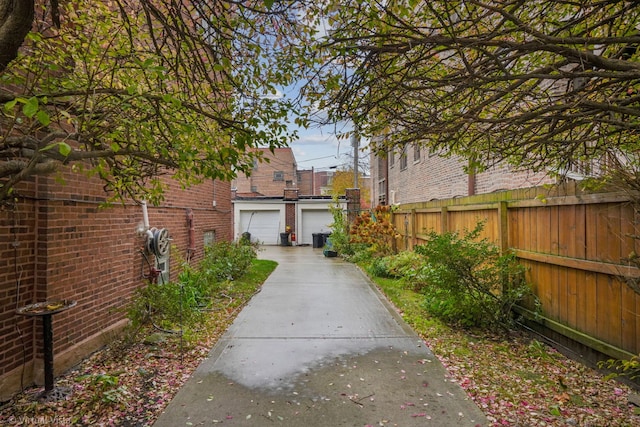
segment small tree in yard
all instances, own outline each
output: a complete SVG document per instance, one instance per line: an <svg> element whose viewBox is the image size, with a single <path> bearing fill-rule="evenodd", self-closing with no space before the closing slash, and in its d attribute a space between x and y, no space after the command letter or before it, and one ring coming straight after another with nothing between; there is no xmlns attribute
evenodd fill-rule
<svg viewBox="0 0 640 427"><path fill-rule="evenodd" d="M20 183L39 175L55 173L64 167L102 179L108 194L114 198L160 200L164 189L159 174L169 174L182 185L187 186L210 178L228 180L238 173L250 173L260 152L248 148L285 146L296 135L286 127L288 120L305 121L291 99L271 95L296 80L305 64L291 59L311 57L294 53L299 49L306 50L310 44L301 42L311 29L300 21L296 3L265 1L256 2L172 0L116 0L108 2L88 2L80 0L42 2L0 0L0 202L9 201L19 196Z"/></svg>
<svg viewBox="0 0 640 427"><path fill-rule="evenodd" d="M334 174L331 185L331 195L338 196L345 194L347 189L353 188L354 182L354 173L352 168L350 169L337 170ZM359 182L358 187L360 190L360 207L366 206L366 205L370 199L370 188L365 183L364 177L360 175L358 181Z"/></svg>

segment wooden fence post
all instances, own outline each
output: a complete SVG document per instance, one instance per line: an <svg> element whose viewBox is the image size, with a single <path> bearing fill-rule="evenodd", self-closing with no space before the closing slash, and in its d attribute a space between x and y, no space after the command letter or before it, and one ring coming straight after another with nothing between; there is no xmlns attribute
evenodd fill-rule
<svg viewBox="0 0 640 427"><path fill-rule="evenodd" d="M411 240L412 244L411 245L413 249L417 243L417 238L416 223L417 225L416 209L412 209L411 212Z"/></svg>
<svg viewBox="0 0 640 427"><path fill-rule="evenodd" d="M448 208L444 205L441 209L441 234L445 234L448 230Z"/></svg>
<svg viewBox="0 0 640 427"><path fill-rule="evenodd" d="M498 203L499 235L499 240L501 253L504 254L509 248L509 241L508 214L508 205L506 201L502 201Z"/></svg>

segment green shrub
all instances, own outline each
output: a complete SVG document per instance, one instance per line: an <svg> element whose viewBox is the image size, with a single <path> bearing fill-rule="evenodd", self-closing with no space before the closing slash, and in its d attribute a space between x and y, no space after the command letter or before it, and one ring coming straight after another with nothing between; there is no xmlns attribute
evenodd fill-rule
<svg viewBox="0 0 640 427"><path fill-rule="evenodd" d="M342 256L352 256L355 252L355 248L350 244L349 229L348 221L344 212L336 196L334 200L335 205L330 205L329 208L333 218L333 221L330 227L332 231L330 237L334 252L335 251Z"/></svg>
<svg viewBox="0 0 640 427"><path fill-rule="evenodd" d="M350 243L349 247L350 249L350 254L344 255L344 258L348 261L354 263L363 264L367 264L376 258L368 245L363 244L359 243Z"/></svg>
<svg viewBox="0 0 640 427"><path fill-rule="evenodd" d="M390 275L389 271L388 262L388 257L375 257L367 264L366 269L368 273L376 277L389 278L396 277Z"/></svg>
<svg viewBox="0 0 640 427"><path fill-rule="evenodd" d="M640 354L633 356L629 359L620 360L616 359L609 359L605 361L598 362L598 368L612 370L614 371L606 376L607 378L626 377L634 381L640 380Z"/></svg>
<svg viewBox="0 0 640 427"><path fill-rule="evenodd" d="M160 329L171 331L177 328L190 328L200 323L203 319L200 302L195 289L187 285L173 282L166 284L150 283L146 286L137 290L128 308L127 312L132 328L136 331L143 325L150 323Z"/></svg>
<svg viewBox="0 0 640 427"><path fill-rule="evenodd" d="M478 239L485 223L480 222L472 231L468 231L462 236L455 232L450 232L443 234L429 233L428 242L415 248L415 252L426 257L427 263L421 268L415 271L414 280L425 283L421 289L425 296L425 309L446 321L463 325L489 328L500 327L507 328L512 326L512 307L527 296L532 296L532 290L524 280L524 269L513 254L500 254L499 248L485 239Z"/></svg>
<svg viewBox="0 0 640 427"><path fill-rule="evenodd" d="M385 257L380 257L374 258L368 266L367 271L371 274L378 277L393 278L402 278L412 283L426 263L426 258L418 253L410 251L405 251L398 254Z"/></svg>
<svg viewBox="0 0 640 427"><path fill-rule="evenodd" d="M182 271L178 277L178 281L166 284L150 283L146 286L137 290L127 309L127 315L131 323L131 328L134 336L141 326L150 323L162 330L173 330L178 328L182 330L195 328L205 319L201 309L209 306L214 296L224 287L228 287L227 283L242 276L251 266L252 261L256 258L256 248L252 245L224 242L220 242L210 247L206 247L203 259L194 267L185 264Z"/></svg>
<svg viewBox="0 0 640 427"><path fill-rule="evenodd" d="M221 242L211 246L205 247L205 252L203 260L198 265L198 272L203 276L205 280L211 280L217 282L221 282L225 280L233 280L243 275L250 266L253 259L256 258L256 248L251 245L241 244L229 242ZM183 277L179 278L182 282ZM188 278L183 279L188 280Z"/></svg>

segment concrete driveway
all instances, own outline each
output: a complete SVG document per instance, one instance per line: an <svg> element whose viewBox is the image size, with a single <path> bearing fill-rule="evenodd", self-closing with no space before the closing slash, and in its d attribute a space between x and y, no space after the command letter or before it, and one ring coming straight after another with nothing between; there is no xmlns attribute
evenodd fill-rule
<svg viewBox="0 0 640 427"><path fill-rule="evenodd" d="M324 258L321 248L268 246L259 253L259 258L275 260L280 263L261 290L249 303L156 422L155 427L171 427L191 425L326 427L333 426L484 426L489 423L482 413L457 384L450 381L443 367L422 341L401 319L386 300L357 267L338 258Z"/></svg>

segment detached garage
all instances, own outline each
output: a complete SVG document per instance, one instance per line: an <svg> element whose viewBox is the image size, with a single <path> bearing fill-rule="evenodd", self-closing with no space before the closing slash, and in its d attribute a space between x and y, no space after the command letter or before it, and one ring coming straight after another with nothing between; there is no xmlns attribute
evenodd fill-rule
<svg viewBox="0 0 640 427"><path fill-rule="evenodd" d="M329 207L335 203L330 197L311 196L307 198L285 198L263 197L237 198L233 200L234 210L234 237L239 240L243 233L248 232L253 242L259 242L266 245L277 245L281 244L280 234L285 232L287 224L291 227L291 231L296 235L295 245L313 245L313 233L327 233L331 232L330 226L334 220ZM342 198L341 203L343 210L346 209L346 201Z"/></svg>
<svg viewBox="0 0 640 427"><path fill-rule="evenodd" d="M313 234L318 233L326 233L331 232L330 226L333 222L333 217L326 202L322 205L310 205L301 201L298 207L298 229L300 230L298 236L298 242L301 244L313 244Z"/></svg>
<svg viewBox="0 0 640 427"><path fill-rule="evenodd" d="M245 200L235 200L232 202L234 207L234 236L237 241L244 233L248 232L251 236L251 241L269 245L275 245L279 243L279 233L285 230L285 206L281 199L265 198L261 200L253 198Z"/></svg>
<svg viewBox="0 0 640 427"><path fill-rule="evenodd" d="M255 210L243 210L239 212L239 223L240 235L245 232L249 232L251 236L251 241L257 241L270 245L278 243L280 229L285 227L280 225L284 222L284 216L280 210L263 210L257 209Z"/></svg>

